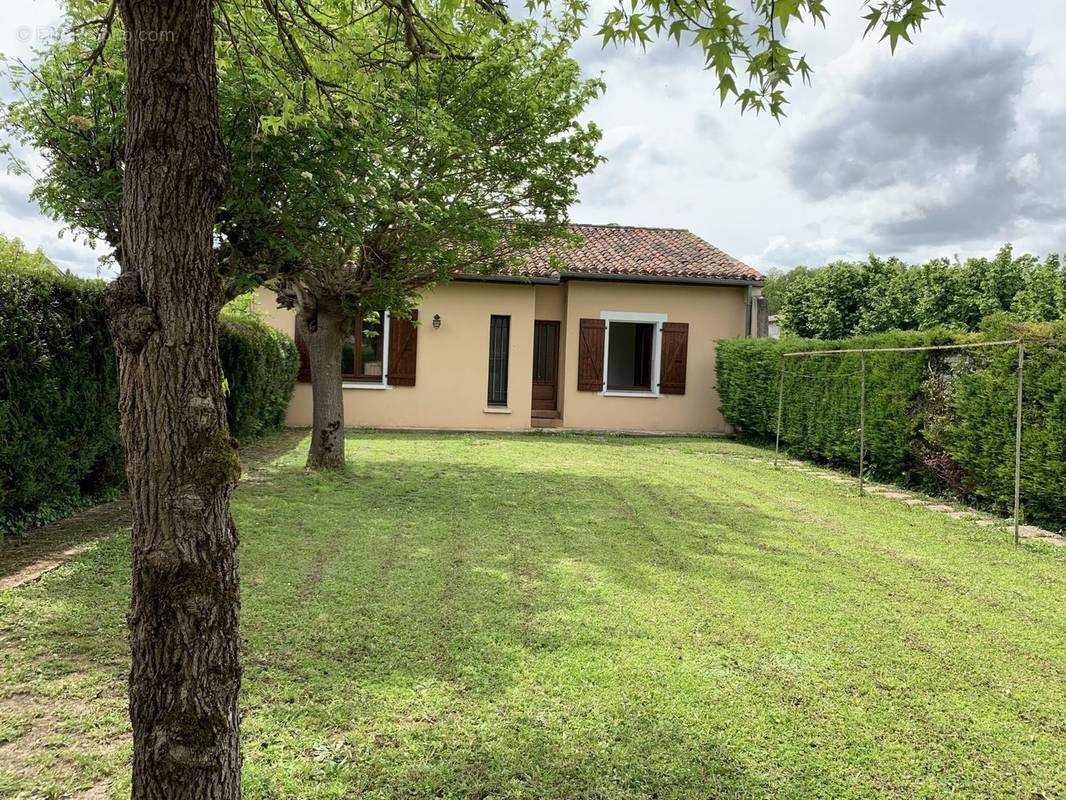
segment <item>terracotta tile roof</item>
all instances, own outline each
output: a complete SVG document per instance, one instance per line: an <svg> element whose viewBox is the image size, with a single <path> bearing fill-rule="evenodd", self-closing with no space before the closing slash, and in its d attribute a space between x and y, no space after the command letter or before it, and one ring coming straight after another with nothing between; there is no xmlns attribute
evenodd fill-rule
<svg viewBox="0 0 1066 800"><path fill-rule="evenodd" d="M609 225L572 225L571 230L585 238L585 244L567 251L557 246L542 246L531 251L526 265L518 271L530 278L559 278L560 272L604 276L618 276L751 281L762 280L762 274L684 229L649 228ZM552 254L562 262L557 269L551 262Z"/></svg>

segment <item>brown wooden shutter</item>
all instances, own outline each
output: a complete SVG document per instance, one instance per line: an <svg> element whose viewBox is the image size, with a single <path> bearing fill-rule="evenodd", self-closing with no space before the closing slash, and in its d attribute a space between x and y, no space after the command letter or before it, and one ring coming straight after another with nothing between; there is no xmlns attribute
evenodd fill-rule
<svg viewBox="0 0 1066 800"><path fill-rule="evenodd" d="M662 322L660 386L659 390L661 394L685 394L687 369L688 323Z"/></svg>
<svg viewBox="0 0 1066 800"><path fill-rule="evenodd" d="M577 389L581 391L601 391L603 387L603 376L606 324L604 320L600 319L582 318L579 325L579 339Z"/></svg>
<svg viewBox="0 0 1066 800"><path fill-rule="evenodd" d="M294 337L299 356L299 367L297 381L307 383L312 382L310 360L307 344L299 328L299 324L297 322L295 329Z"/></svg>
<svg viewBox="0 0 1066 800"><path fill-rule="evenodd" d="M414 324L418 317L418 311L413 311L410 320L390 318L389 325L388 384L398 386L414 386L416 379L417 345L418 326Z"/></svg>

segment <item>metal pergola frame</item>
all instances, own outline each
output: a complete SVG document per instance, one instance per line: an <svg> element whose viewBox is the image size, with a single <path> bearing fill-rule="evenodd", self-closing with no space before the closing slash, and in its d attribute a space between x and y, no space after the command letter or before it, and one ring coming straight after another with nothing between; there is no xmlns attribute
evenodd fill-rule
<svg viewBox="0 0 1066 800"><path fill-rule="evenodd" d="M962 350L1004 346L1017 347L1017 374L1015 440L1014 509L1014 541L1016 545L1020 542L1020 514L1021 458L1025 345L1022 339L930 346L887 348L861 348L787 352L782 355L778 386L778 402L774 462L774 467L778 469L783 413L783 395L786 358L805 357L819 357L857 353L860 357L860 398L859 421L860 448L858 471L858 486L860 496L864 495L866 377L866 354L885 353L907 353L952 350Z"/></svg>

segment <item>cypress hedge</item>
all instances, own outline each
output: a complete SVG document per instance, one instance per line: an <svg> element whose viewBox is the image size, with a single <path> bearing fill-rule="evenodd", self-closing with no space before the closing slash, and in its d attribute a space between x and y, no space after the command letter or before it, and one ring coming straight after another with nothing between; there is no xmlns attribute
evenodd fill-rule
<svg viewBox="0 0 1066 800"><path fill-rule="evenodd" d="M292 340L254 317L245 315L228 315L224 313L221 321L219 347L227 394L227 414L231 433L241 442L281 429L297 376L298 366L298 352Z"/></svg>
<svg viewBox="0 0 1066 800"><path fill-rule="evenodd" d="M1066 527L1066 353L1066 322L1022 324L1000 315L987 321L981 334L962 334L946 330L896 332L832 341L793 339L741 339L719 342L717 373L722 414L744 436L772 441L776 432L779 376L784 362L782 443L793 455L844 468L857 469L859 453L859 379L861 355L849 354L784 358L784 352L922 346L1019 338L1027 341L1026 385L1024 407L1022 492L1025 515L1031 521L1057 528ZM866 353L866 465L871 476L930 491L950 491L966 501L1006 513L1013 504L1014 425L1017 349L1008 348L910 353Z"/></svg>
<svg viewBox="0 0 1066 800"><path fill-rule="evenodd" d="M995 339L1013 338L1021 334L1026 343L1023 402L1022 475L1021 493L1026 518L1035 523L1066 530L1066 320L1017 326L1005 316L997 316L984 323L985 336ZM978 352L972 357L971 368L960 371L951 399L951 412L940 436L941 444L965 470L962 483L963 493L1000 510L1013 507L1017 355L1014 349L996 348Z"/></svg>
<svg viewBox="0 0 1066 800"><path fill-rule="evenodd" d="M0 270L0 401L0 533L7 533L63 516L80 505L116 492L124 481L122 451L117 410L117 364L103 306L104 282L81 280L67 275Z"/></svg>
<svg viewBox="0 0 1066 800"><path fill-rule="evenodd" d="M104 283L42 270L0 269L0 469L0 535L9 534L65 516L78 507L115 495L124 488L125 480L118 413L117 362L103 306ZM242 441L280 428L296 376L298 352L291 340L252 317L224 314L220 331L220 350L227 389L227 407L231 431Z"/></svg>

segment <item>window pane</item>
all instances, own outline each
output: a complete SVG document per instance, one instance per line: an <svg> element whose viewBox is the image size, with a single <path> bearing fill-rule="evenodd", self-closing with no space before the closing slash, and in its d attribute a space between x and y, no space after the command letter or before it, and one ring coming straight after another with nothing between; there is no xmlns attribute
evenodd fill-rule
<svg viewBox="0 0 1066 800"><path fill-rule="evenodd" d="M493 315L490 320L489 366L488 387L488 405L507 406L507 379L510 317Z"/></svg>
<svg viewBox="0 0 1066 800"><path fill-rule="evenodd" d="M557 325L536 323L535 330L533 378L534 383L555 383L555 357L557 346L556 340L558 329Z"/></svg>
<svg viewBox="0 0 1066 800"><path fill-rule="evenodd" d="M385 313L381 312L378 320L373 322L363 321L359 364L360 368L359 377L380 378L383 374L383 324Z"/></svg>
<svg viewBox="0 0 1066 800"><path fill-rule="evenodd" d="M350 330L345 334L342 346L341 359L341 372L344 377L355 377L356 348L354 332Z"/></svg>
<svg viewBox="0 0 1066 800"><path fill-rule="evenodd" d="M655 325L651 323L612 322L608 328L608 357L607 384L609 389L651 391L652 369L654 334Z"/></svg>

